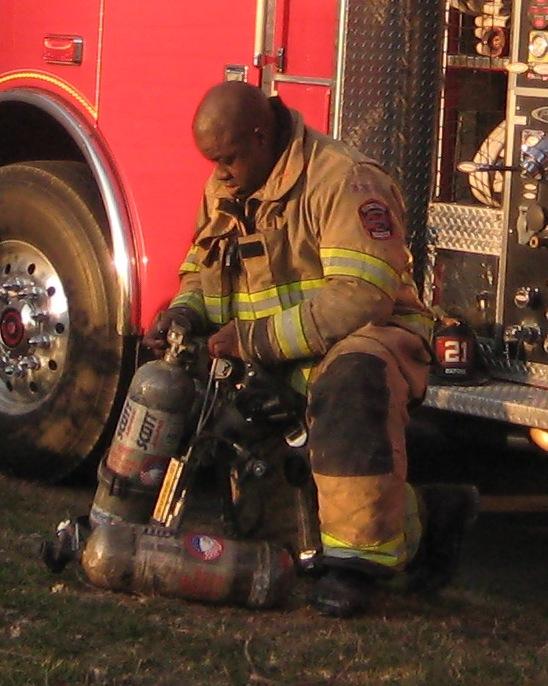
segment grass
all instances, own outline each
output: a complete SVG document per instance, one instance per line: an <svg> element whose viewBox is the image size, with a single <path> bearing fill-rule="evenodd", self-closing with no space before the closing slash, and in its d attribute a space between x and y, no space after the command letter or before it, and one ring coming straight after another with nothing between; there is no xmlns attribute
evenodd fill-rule
<svg viewBox="0 0 548 686"><path fill-rule="evenodd" d="M396 593L383 593L374 599L369 615L345 621L318 617L305 601L313 581L301 580L283 609L259 612L232 607L218 607L156 597L129 596L102 591L90 585L81 569L73 565L60 575L52 575L36 559L41 537L51 536L55 523L67 515L86 512L94 493L87 488L48 487L0 476L0 686L178 686L209 685L369 686L388 685L543 686L548 683L548 592L546 576L548 557L548 513L524 515L484 513L465 547L463 565L455 584L436 598L427 600Z"/></svg>

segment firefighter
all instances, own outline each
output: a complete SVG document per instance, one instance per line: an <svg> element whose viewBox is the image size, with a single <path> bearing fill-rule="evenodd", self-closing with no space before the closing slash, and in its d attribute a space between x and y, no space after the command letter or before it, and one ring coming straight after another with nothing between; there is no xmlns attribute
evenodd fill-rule
<svg viewBox="0 0 548 686"><path fill-rule="evenodd" d="M145 344L157 352L165 348L164 333L173 319L197 333L210 332L208 346L211 357L230 356L254 361L273 369L306 396L310 462L317 489L325 574L318 582L312 603L324 614L346 617L367 608L370 582L414 566L413 578L423 586L440 587L448 581L456 565L464 524L473 516L473 492L463 488L428 489L421 499L406 482L405 430L409 407L424 397L430 360L431 315L420 300L411 275L411 256L406 246L404 207L399 188L374 160L304 125L301 115L252 85L230 81L209 89L196 111L192 128L198 150L215 166L204 190L194 240L180 269L180 290L145 337ZM425 501L432 516L425 528L419 512Z"/></svg>

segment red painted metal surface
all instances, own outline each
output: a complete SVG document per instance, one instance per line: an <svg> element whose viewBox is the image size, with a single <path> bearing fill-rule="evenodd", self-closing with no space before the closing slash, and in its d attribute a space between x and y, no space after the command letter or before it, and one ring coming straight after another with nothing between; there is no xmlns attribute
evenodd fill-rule
<svg viewBox="0 0 548 686"><path fill-rule="evenodd" d="M141 291L141 321L145 327L157 309L166 303L177 287L177 271L194 229L194 219L202 185L208 174L208 165L199 156L193 145L190 128L193 113L206 88L223 79L225 64L248 65L250 82L258 82L258 71L252 67L254 30L255 0L244 0L229 4L220 0L210 0L206 13L199 3L176 3L166 0L140 4L138 13L130 0L50 0L46 3L35 0L2 0L0 11L0 90L29 87L60 96L67 106L94 122L125 195L135 239ZM82 65L50 65L43 59L45 35L80 35L84 41Z"/></svg>
<svg viewBox="0 0 548 686"><path fill-rule="evenodd" d="M331 88L322 85L297 82L299 78L322 80L334 79L336 67L337 2L312 2L308 0L277 0L275 9L274 36L275 52L281 48L284 50L284 63L283 76L296 81L292 82L276 82L276 90L285 102L302 113L307 124L325 133L329 131L331 98Z"/></svg>
<svg viewBox="0 0 548 686"><path fill-rule="evenodd" d="M323 86L309 86L300 84L288 83L279 83L277 87L278 92L283 101L291 107L302 113L306 124L326 134L329 129L329 121L331 98L331 90Z"/></svg>
<svg viewBox="0 0 548 686"><path fill-rule="evenodd" d="M83 116L96 127L98 144L103 146L124 194L134 236L141 295L141 323L145 328L159 307L165 306L177 287L177 270L192 236L201 189L210 167L197 153L191 137L191 120L199 100L207 88L224 79L224 65L234 64L248 67L248 82L259 83L260 71L252 66L256 0L240 0L236 3L211 0L205 9L202 3L175 3L171 0L140 3L137 12L132 0L2 0L0 11L0 90L29 87L59 96L75 116ZM333 77L336 2L311 2L307 0L279 0L277 32L288 54L286 73L323 78ZM322 130L327 130L330 90L323 86L281 84L279 91L289 104L303 110L307 123ZM44 38L49 35L82 36L84 44L82 64L48 64L44 59Z"/></svg>
<svg viewBox="0 0 548 686"><path fill-rule="evenodd" d="M83 0L79 2L69 2L65 0L50 0L43 2L36 0L1 0L0 8L0 89L6 89L24 85L58 94L72 107L81 111L83 115L93 120L97 109L98 93L98 48L101 30L101 12L105 0ZM52 34L81 36L84 42L83 59L81 65L65 64L47 64L43 58L45 37Z"/></svg>
<svg viewBox="0 0 548 686"><path fill-rule="evenodd" d="M337 15L338 2L325 0L313 2L309 0L277 0L276 7L276 27L275 31L276 47L285 47L286 61L285 72L289 74L314 77L321 77L332 78L334 67Z"/></svg>
<svg viewBox="0 0 548 686"><path fill-rule="evenodd" d="M170 0L158 0L153 3L140 3L138 12L131 11L132 2L107 2L104 20L99 127L112 153L125 192L139 248L143 322L145 326L158 308L166 304L177 288L177 272L195 227L194 221L203 184L209 172L209 166L197 153L191 135L191 120L197 104L207 88L223 80L225 64L249 65L250 82L258 77L252 65L254 29L255 0L241 0L237 3L227 3L222 0L210 0L206 11L201 3L175 3Z"/></svg>

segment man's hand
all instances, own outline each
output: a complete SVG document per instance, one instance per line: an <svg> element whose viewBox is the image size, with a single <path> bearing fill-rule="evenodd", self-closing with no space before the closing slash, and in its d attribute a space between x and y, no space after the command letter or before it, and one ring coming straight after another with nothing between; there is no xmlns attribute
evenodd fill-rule
<svg viewBox="0 0 548 686"><path fill-rule="evenodd" d="M192 328L189 318L186 313L188 308L182 307L174 307L158 313L151 327L145 334L143 338L143 344L154 352L155 357L160 358L167 348L167 333L172 322L176 323L183 327L190 333Z"/></svg>
<svg viewBox="0 0 548 686"><path fill-rule="evenodd" d="M240 358L241 356L239 349L237 331L233 319L208 339L208 349L210 356L214 358L227 357Z"/></svg>

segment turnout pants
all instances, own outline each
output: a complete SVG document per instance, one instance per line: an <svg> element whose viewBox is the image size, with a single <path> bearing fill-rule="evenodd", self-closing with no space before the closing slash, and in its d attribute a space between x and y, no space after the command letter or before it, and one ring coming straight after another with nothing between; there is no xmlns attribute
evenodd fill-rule
<svg viewBox="0 0 548 686"><path fill-rule="evenodd" d="M382 574L403 569L417 551L421 533L417 502L412 488L406 483L407 465L405 438L409 404L421 400L425 392L430 356L422 339L404 329L367 325L333 346L317 368L310 385L307 415L310 433L309 440L311 466L317 488L322 542L326 563L363 567L367 571Z"/></svg>

